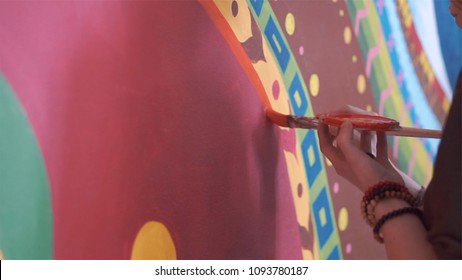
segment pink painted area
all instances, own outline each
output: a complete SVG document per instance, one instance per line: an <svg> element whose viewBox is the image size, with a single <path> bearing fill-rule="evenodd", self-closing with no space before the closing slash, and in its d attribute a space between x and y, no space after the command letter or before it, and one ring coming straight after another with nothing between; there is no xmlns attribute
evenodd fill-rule
<svg viewBox="0 0 462 280"><path fill-rule="evenodd" d="M272 85L272 93L275 100L278 100L280 92L280 86L278 80L274 80L273 84Z"/></svg>
<svg viewBox="0 0 462 280"><path fill-rule="evenodd" d="M369 2L370 1L365 1L365 8L360 10L357 10L355 18L355 33L357 37L359 35L360 27L361 20L367 17L368 16Z"/></svg>
<svg viewBox="0 0 462 280"><path fill-rule="evenodd" d="M352 252L352 245L351 243L347 243L345 247L345 251L347 254L351 254Z"/></svg>
<svg viewBox="0 0 462 280"><path fill-rule="evenodd" d="M279 129L267 120L257 94L226 42L200 5L192 1L133 1L17 2L0 2L0 70L21 100L37 136L45 161L50 181L54 222L54 257L58 259L125 259L130 257L130 249L137 232L144 223L153 219L164 223L171 233L180 259L301 259L299 231L284 159Z"/></svg>
<svg viewBox="0 0 462 280"><path fill-rule="evenodd" d="M369 49L367 56L366 65L366 76L369 77L370 77L372 69L372 65L373 61L380 53L381 47L380 48L381 44L382 36L378 36L377 41L376 47Z"/></svg>
<svg viewBox="0 0 462 280"><path fill-rule="evenodd" d="M404 76L402 70L400 70L400 71L396 77L398 83L400 87L401 87L404 81Z"/></svg>
<svg viewBox="0 0 462 280"><path fill-rule="evenodd" d="M280 128L281 141L282 143L283 150L292 153L297 159L297 154L296 150L297 146L297 140L296 131L293 129L288 129Z"/></svg>
<svg viewBox="0 0 462 280"><path fill-rule="evenodd" d="M339 193L340 189L338 181L337 183L336 181L333 185L333 191L335 194Z"/></svg>
<svg viewBox="0 0 462 280"><path fill-rule="evenodd" d="M391 87L388 87L388 88L382 91L380 95L379 110L379 115L384 115L384 112L385 102L391 95L392 91Z"/></svg>
<svg viewBox="0 0 462 280"><path fill-rule="evenodd" d="M304 54L304 48L305 47L301 46L299 48L299 54L302 55Z"/></svg>
<svg viewBox="0 0 462 280"><path fill-rule="evenodd" d="M383 13L384 5L384 1L382 0L378 0L376 5L377 7L377 9L380 15Z"/></svg>
<svg viewBox="0 0 462 280"><path fill-rule="evenodd" d="M387 46L389 51L392 52L395 46L395 42L392 36L392 35L391 33L387 41Z"/></svg>
<svg viewBox="0 0 462 280"><path fill-rule="evenodd" d="M408 112L410 112L412 109L414 105L412 101L413 100L407 100L409 101L405 103L405 107Z"/></svg>

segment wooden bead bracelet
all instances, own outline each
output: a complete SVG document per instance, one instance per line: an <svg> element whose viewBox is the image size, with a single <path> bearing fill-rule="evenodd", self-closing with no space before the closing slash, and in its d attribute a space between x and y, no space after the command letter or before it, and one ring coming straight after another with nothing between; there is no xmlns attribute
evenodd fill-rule
<svg viewBox="0 0 462 280"><path fill-rule="evenodd" d="M407 202L411 206L416 207L420 204L420 200L416 197L411 194L406 187L396 182L385 181L377 184L369 188L365 193L361 202L360 207L362 215L366 222L368 224L373 227L377 222L374 211L376 206L378 202L386 198L396 198L401 199Z"/></svg>

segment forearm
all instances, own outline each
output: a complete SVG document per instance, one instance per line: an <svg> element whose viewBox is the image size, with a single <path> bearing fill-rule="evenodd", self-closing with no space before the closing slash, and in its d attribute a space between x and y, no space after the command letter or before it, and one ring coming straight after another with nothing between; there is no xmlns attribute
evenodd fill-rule
<svg viewBox="0 0 462 280"><path fill-rule="evenodd" d="M427 239L427 232L421 220L416 215L410 214L405 214L393 218L385 222L381 228L380 232L383 237L386 250L389 259L436 259L436 256L432 246ZM399 199L391 198L379 202L375 209L375 215L377 219L390 212L405 207L409 207L409 204L405 201Z"/></svg>

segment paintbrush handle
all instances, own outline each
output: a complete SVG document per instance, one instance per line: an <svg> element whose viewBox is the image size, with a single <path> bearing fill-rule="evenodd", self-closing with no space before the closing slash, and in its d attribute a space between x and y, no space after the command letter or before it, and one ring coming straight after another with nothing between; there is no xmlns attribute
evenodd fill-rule
<svg viewBox="0 0 462 280"><path fill-rule="evenodd" d="M442 130L437 130L427 129L408 127L398 127L394 129L385 132L389 135L400 136L412 137L431 138L441 138L442 134Z"/></svg>
<svg viewBox="0 0 462 280"><path fill-rule="evenodd" d="M293 128L312 129L317 129L319 123L319 119L315 117L310 117L291 115L285 115L269 109L270 110L266 110L266 114L269 119L276 124L285 127ZM436 130L407 127L395 126L395 127L385 132L389 135L412 137L433 138L441 138L442 134L442 130Z"/></svg>
<svg viewBox="0 0 462 280"><path fill-rule="evenodd" d="M400 126L390 130L386 131L386 134L396 136L410 137L427 138L442 138L442 131L440 130L424 129L420 128L406 127L400 127ZM309 118L302 117L294 120L295 125L291 126L297 128L313 129L317 129L318 124L317 120L313 118Z"/></svg>

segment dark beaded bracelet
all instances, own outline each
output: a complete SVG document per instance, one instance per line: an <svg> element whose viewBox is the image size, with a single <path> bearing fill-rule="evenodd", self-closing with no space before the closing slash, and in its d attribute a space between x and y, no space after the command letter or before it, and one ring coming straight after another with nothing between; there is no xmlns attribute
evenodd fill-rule
<svg viewBox="0 0 462 280"><path fill-rule="evenodd" d="M380 234L380 230L383 225L389 220L396 217L406 214L411 214L416 215L421 221L423 218L423 214L421 210L415 207L405 207L390 212L381 217L377 223L375 225L373 229L373 233L374 237L379 243L383 243L384 241L383 237Z"/></svg>

